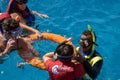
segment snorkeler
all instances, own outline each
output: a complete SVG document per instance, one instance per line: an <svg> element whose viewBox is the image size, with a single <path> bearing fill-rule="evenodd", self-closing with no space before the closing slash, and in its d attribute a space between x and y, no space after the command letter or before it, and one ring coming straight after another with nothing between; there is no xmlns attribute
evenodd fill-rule
<svg viewBox="0 0 120 80"><path fill-rule="evenodd" d="M43 57L43 60L46 66L46 68L48 71L50 76L50 80L80 80L83 75L85 74L85 70L82 64L80 63L76 64L72 62L71 61L74 56L74 49L73 45L69 44L66 43L72 39L70 38L67 39L58 45L55 51L53 52L46 53ZM56 59L53 59L54 57L55 54L57 57Z"/></svg>
<svg viewBox="0 0 120 80"><path fill-rule="evenodd" d="M82 55L80 56L84 67L87 73L83 78L83 80L86 79L84 80L89 80L94 79L92 80L96 79L96 78L100 72L103 62L103 59L101 55L95 50L95 46L97 46L96 41L96 36L94 32L93 33L92 28L89 24L88 26L88 30L84 31L81 36L79 42L80 46L76 48L78 49L77 50L78 54Z"/></svg>

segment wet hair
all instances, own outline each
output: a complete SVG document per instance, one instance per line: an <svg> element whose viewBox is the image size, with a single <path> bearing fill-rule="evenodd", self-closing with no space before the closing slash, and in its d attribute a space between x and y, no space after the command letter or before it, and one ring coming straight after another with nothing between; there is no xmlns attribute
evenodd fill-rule
<svg viewBox="0 0 120 80"><path fill-rule="evenodd" d="M86 36L89 36L89 40L91 38L92 40L92 36L91 31L87 30L85 30L82 34Z"/></svg>
<svg viewBox="0 0 120 80"><path fill-rule="evenodd" d="M7 18L5 19L4 19L2 23L2 27L3 31L8 32L17 28L18 26L19 28L19 22L18 22L15 20L11 18Z"/></svg>
<svg viewBox="0 0 120 80"><path fill-rule="evenodd" d="M25 3L26 4L28 0L15 0L16 2L22 4L20 3Z"/></svg>
<svg viewBox="0 0 120 80"><path fill-rule="evenodd" d="M73 46L72 45L64 43L62 43L56 48L55 53L56 55L57 53L57 57L61 60L68 61L70 61L73 56L73 51L74 53Z"/></svg>
<svg viewBox="0 0 120 80"><path fill-rule="evenodd" d="M91 31L87 30L85 30L82 34L86 36L87 36L87 38L89 42L89 43L93 44L93 40ZM95 42L96 40L96 36L94 32L95 38Z"/></svg>

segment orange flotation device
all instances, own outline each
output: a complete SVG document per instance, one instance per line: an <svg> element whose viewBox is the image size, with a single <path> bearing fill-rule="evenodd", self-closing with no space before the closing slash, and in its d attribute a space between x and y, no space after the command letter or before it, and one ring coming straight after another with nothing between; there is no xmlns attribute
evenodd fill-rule
<svg viewBox="0 0 120 80"><path fill-rule="evenodd" d="M60 43L66 40L66 38L60 35L51 33L44 32L43 34L42 32L42 39L49 40L54 41L52 42ZM45 70L46 68L42 60L41 60L37 57L33 57L33 58L29 60L24 60L26 61L33 66L38 68L41 69ZM30 41L28 40L30 40L34 41L40 39L35 35L37 34L32 34L28 36L27 35L26 40ZM68 42L68 44L71 44L71 42ZM76 49L75 48L75 50L76 50Z"/></svg>

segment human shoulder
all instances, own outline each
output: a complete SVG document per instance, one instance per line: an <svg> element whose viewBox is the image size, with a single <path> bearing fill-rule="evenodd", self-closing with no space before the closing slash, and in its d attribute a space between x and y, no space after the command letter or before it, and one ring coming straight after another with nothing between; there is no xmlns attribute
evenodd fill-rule
<svg viewBox="0 0 120 80"><path fill-rule="evenodd" d="M94 56L91 58L90 63L92 66L99 65L99 66L102 65L103 61L103 59L101 55L95 50L94 52Z"/></svg>
<svg viewBox="0 0 120 80"><path fill-rule="evenodd" d="M44 62L47 69L49 69L54 63L55 65L55 61L52 60L52 59L48 59Z"/></svg>
<svg viewBox="0 0 120 80"><path fill-rule="evenodd" d="M94 57L98 56L102 58L101 54L96 50L94 52L94 56L93 54Z"/></svg>

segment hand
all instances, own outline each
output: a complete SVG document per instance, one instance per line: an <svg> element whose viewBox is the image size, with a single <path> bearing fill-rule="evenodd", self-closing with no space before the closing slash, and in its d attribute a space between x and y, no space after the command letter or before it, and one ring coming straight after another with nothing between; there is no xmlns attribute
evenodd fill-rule
<svg viewBox="0 0 120 80"><path fill-rule="evenodd" d="M41 14L41 17L48 18L49 18L49 16L45 14Z"/></svg>
<svg viewBox="0 0 120 80"><path fill-rule="evenodd" d="M4 51L5 51L5 53L10 51L12 49L16 49L17 47L16 41L13 39L9 39L7 43L6 47Z"/></svg>
<svg viewBox="0 0 120 80"><path fill-rule="evenodd" d="M0 52L0 57L4 55L2 54L4 53Z"/></svg>
<svg viewBox="0 0 120 80"><path fill-rule="evenodd" d="M68 38L66 40L67 42L72 40L72 37Z"/></svg>
<svg viewBox="0 0 120 80"><path fill-rule="evenodd" d="M45 17L43 18L48 18L50 17L45 14L42 14L36 11L32 10L32 13L37 15L42 18Z"/></svg>
<svg viewBox="0 0 120 80"><path fill-rule="evenodd" d="M34 56L39 57L41 55L38 53L34 53Z"/></svg>
<svg viewBox="0 0 120 80"><path fill-rule="evenodd" d="M41 13L37 14L39 17L44 18L42 17L46 18L48 18L50 17L45 14L39 14Z"/></svg>
<svg viewBox="0 0 120 80"><path fill-rule="evenodd" d="M35 32L38 39L41 39L43 37L41 33L42 32L37 31Z"/></svg>
<svg viewBox="0 0 120 80"><path fill-rule="evenodd" d="M7 47L11 48L16 46L16 41L13 39L9 39L7 43Z"/></svg>
<svg viewBox="0 0 120 80"><path fill-rule="evenodd" d="M77 61L81 62L82 64L85 60L85 59L82 55L78 53L76 57Z"/></svg>

